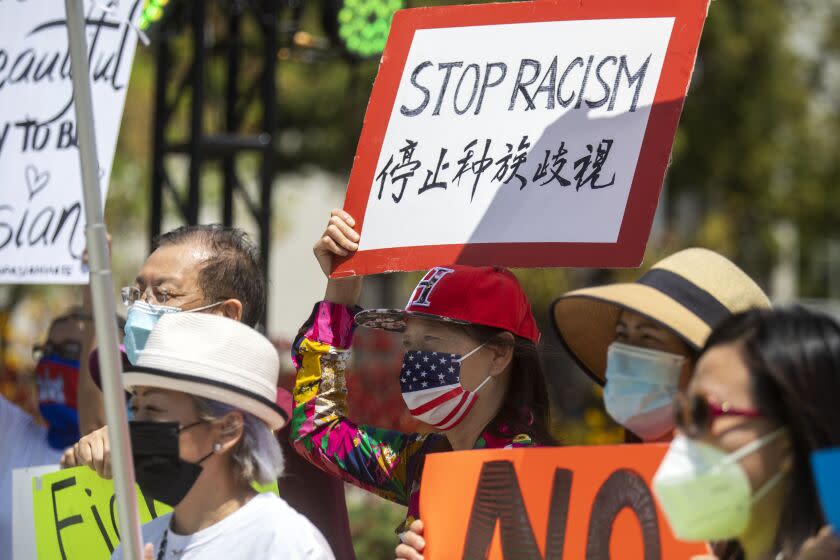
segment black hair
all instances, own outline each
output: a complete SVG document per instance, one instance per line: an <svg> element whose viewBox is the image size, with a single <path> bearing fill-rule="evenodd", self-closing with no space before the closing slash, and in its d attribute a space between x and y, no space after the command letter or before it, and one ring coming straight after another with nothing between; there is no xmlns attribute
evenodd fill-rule
<svg viewBox="0 0 840 560"><path fill-rule="evenodd" d="M255 328L261 322L266 305L266 285L256 249L246 233L240 229L216 224L183 226L161 235L155 240L154 248L189 243L198 243L212 251L210 258L205 261L198 275L199 286L208 302L215 302L230 298L238 299L242 304L242 322Z"/></svg>
<svg viewBox="0 0 840 560"><path fill-rule="evenodd" d="M514 335L510 380L500 409L488 428L494 435L501 437L510 437L522 434L529 436L534 443L543 446L553 445L556 443L548 428L550 424L550 406L544 372L536 344L530 340ZM480 325L468 325L463 327L467 334L478 342L493 345L503 345L508 344L501 335L508 332L502 329Z"/></svg>
<svg viewBox="0 0 840 560"><path fill-rule="evenodd" d="M86 313L81 307L77 306L69 309L63 314L54 318L50 324L50 329L54 326L65 321L82 321L93 322L93 315ZM119 314L115 314L115 319L117 323L117 327L120 332L124 330L126 319Z"/></svg>
<svg viewBox="0 0 840 560"><path fill-rule="evenodd" d="M740 353L751 375L751 390L760 412L767 418L787 428L791 444L792 456L790 483L781 508L776 540L770 558L781 552L788 558L793 558L805 540L817 534L826 521L822 512L810 466L810 453L819 449L840 446L840 409L837 405L837 397L840 393L840 325L826 315L796 307L785 310L753 310L733 316L717 327L710 336L701 354L717 346L734 343L740 345ZM716 544L719 560L738 560L745 557L737 541Z"/></svg>

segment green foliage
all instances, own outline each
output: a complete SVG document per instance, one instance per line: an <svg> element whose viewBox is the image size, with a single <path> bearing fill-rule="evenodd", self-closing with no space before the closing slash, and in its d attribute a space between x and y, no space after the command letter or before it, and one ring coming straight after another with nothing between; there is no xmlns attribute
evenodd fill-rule
<svg viewBox="0 0 840 560"><path fill-rule="evenodd" d="M394 556L394 550L399 541L394 530L405 520L406 508L379 498L375 495L353 488L349 488L347 501L353 545L357 558L368 560L391 560Z"/></svg>
<svg viewBox="0 0 840 560"><path fill-rule="evenodd" d="M737 2L712 2L700 46L698 63L680 122L668 181L673 193L691 193L699 200L703 216L700 231L684 234L683 245L713 242L712 248L722 249L758 279L766 278L777 256L770 229L781 220L789 220L799 228L803 242L802 255L810 256L840 217L840 200L835 193L840 175L836 155L840 142L836 118L825 120L815 113L815 100L820 94L820 85L813 81L814 72L838 56L827 49L820 49L811 60L793 50L791 36L794 26L807 24L808 13L795 13L789 4L768 0L745 0ZM822 295L826 288L806 278L805 289L812 295Z"/></svg>

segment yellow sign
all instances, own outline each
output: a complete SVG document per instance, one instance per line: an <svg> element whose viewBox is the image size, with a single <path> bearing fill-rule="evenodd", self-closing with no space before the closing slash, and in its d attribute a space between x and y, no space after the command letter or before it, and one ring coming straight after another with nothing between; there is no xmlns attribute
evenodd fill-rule
<svg viewBox="0 0 840 560"><path fill-rule="evenodd" d="M60 560L108 560L120 541L116 500L112 481L100 478L94 471L86 467L77 467L32 478L35 535L39 559ZM170 507L159 502L145 499L139 489L137 493L141 524L172 511ZM258 491L278 493L276 482L271 485L255 487Z"/></svg>
<svg viewBox="0 0 840 560"><path fill-rule="evenodd" d="M100 478L94 471L86 467L77 467L32 478L36 543L39 559L71 560L82 559L98 560L110 558L120 541L116 501L112 481ZM169 507L161 503L144 499L138 489L138 502L142 524L171 511Z"/></svg>

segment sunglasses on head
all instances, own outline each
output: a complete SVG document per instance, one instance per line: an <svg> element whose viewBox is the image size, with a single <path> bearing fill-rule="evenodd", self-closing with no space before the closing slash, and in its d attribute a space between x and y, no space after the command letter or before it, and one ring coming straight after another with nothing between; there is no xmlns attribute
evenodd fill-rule
<svg viewBox="0 0 840 560"><path fill-rule="evenodd" d="M714 421L718 418L725 416L751 418L758 418L763 416L759 411L748 409L741 409L733 407L727 402L718 403L702 395L695 395L690 397L680 392L675 399L673 406L675 425L687 436L693 438L701 438L708 434Z"/></svg>

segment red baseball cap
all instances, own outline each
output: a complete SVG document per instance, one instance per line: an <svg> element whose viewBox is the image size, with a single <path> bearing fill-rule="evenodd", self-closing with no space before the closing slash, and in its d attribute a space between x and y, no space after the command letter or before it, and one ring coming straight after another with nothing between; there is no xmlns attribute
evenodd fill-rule
<svg viewBox="0 0 840 560"><path fill-rule="evenodd" d="M354 316L358 325L395 331L403 331L408 317L417 317L444 321L459 324L475 324L503 329L538 344L540 336L529 302L516 277L507 269L500 267L477 267L453 265L436 267L428 271L417 285L404 310L392 309L376 309L363 311Z"/></svg>

